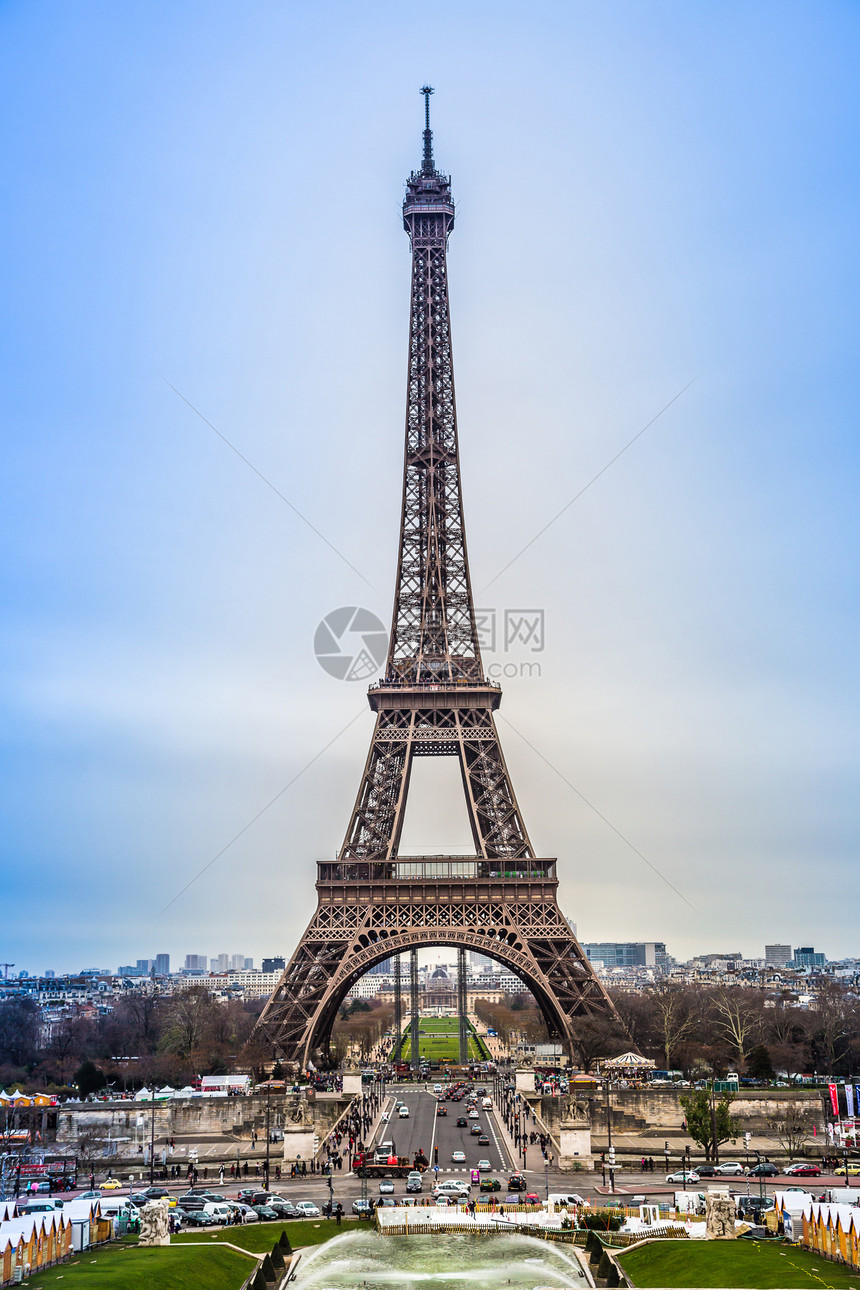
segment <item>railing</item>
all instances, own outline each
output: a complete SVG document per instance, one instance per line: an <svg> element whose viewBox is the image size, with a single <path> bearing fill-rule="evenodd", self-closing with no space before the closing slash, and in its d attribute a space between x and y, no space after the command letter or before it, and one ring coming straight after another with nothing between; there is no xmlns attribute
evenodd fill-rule
<svg viewBox="0 0 860 1290"><path fill-rule="evenodd" d="M436 857L410 857L388 861L372 861L350 860L318 863L318 881L325 883L352 881L421 881L439 879L554 880L556 876L556 859L518 858L514 859L469 857L464 858Z"/></svg>

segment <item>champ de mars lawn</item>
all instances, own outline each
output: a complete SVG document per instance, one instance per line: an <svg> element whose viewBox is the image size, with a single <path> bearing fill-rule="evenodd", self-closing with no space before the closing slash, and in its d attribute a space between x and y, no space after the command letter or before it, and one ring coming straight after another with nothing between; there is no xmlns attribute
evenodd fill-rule
<svg viewBox="0 0 860 1290"><path fill-rule="evenodd" d="M419 1027L419 1056L432 1061L445 1061L456 1063L459 1058L459 1019L455 1017L421 1017ZM472 1060L488 1060L489 1053L481 1038L477 1035L471 1023L469 1023L469 1055ZM410 1061L411 1051L411 1041L410 1030L408 1024L403 1032L403 1040L400 1059L405 1062Z"/></svg>
<svg viewBox="0 0 860 1290"><path fill-rule="evenodd" d="M720 1287L730 1290L811 1290L860 1290L860 1273L822 1258L800 1247L774 1242L744 1241L699 1241L662 1240L651 1242L620 1256L619 1263L636 1287L694 1287L698 1290Z"/></svg>

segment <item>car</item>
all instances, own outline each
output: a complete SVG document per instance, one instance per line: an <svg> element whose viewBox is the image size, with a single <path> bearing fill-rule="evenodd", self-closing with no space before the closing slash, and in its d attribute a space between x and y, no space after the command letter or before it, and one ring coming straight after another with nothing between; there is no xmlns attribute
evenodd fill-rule
<svg viewBox="0 0 860 1290"><path fill-rule="evenodd" d="M536 1193L526 1193L525 1195L521 1195L520 1198L519 1203L524 1205L539 1206L543 1203L542 1202Z"/></svg>
<svg viewBox="0 0 860 1290"><path fill-rule="evenodd" d="M749 1177L774 1177L779 1176L780 1171L775 1164L769 1161L765 1161L757 1164L749 1170Z"/></svg>
<svg viewBox="0 0 860 1290"><path fill-rule="evenodd" d="M483 1133L482 1127L478 1124L473 1124L470 1128L470 1134L474 1136L479 1136Z"/></svg>
<svg viewBox="0 0 860 1290"><path fill-rule="evenodd" d="M443 1105L438 1105L436 1112L437 1117L446 1117L448 1113L447 1108Z"/></svg>
<svg viewBox="0 0 860 1290"><path fill-rule="evenodd" d="M486 1134L482 1132L478 1138L478 1146L489 1146L490 1142L489 1138Z"/></svg>
<svg viewBox="0 0 860 1290"><path fill-rule="evenodd" d="M710 1178L718 1176L718 1167L711 1165L696 1166L700 1178Z"/></svg>
<svg viewBox="0 0 860 1290"><path fill-rule="evenodd" d="M177 1208L176 1214L180 1218L180 1222L185 1226L194 1226L207 1227L211 1225L211 1221L209 1217L203 1209L195 1210L187 1210Z"/></svg>
<svg viewBox="0 0 860 1290"><path fill-rule="evenodd" d="M476 1108L472 1107L467 1114L470 1119L477 1119L479 1114Z"/></svg>
<svg viewBox="0 0 860 1290"><path fill-rule="evenodd" d="M258 1189L253 1188L240 1189L237 1195L237 1200L246 1204L250 1204L258 1193Z"/></svg>
<svg viewBox="0 0 860 1290"><path fill-rule="evenodd" d="M389 1208L396 1207L397 1203L396 1199L390 1196L382 1197L378 1202L377 1207Z"/></svg>
<svg viewBox="0 0 860 1290"><path fill-rule="evenodd" d="M315 1218L320 1217L320 1210L318 1206L309 1200L299 1202L295 1207L300 1217L311 1218Z"/></svg>
<svg viewBox="0 0 860 1290"><path fill-rule="evenodd" d="M786 1176L816 1177L821 1175L821 1168L815 1164L804 1162L798 1162L787 1167L784 1172Z"/></svg>
<svg viewBox="0 0 860 1290"><path fill-rule="evenodd" d="M242 1223L246 1223L259 1221L259 1217L255 1209L251 1206L243 1202L227 1202L234 1213L238 1213Z"/></svg>
<svg viewBox="0 0 860 1290"><path fill-rule="evenodd" d="M442 1087L440 1083L435 1083L433 1087L433 1091L437 1094L442 1093Z"/></svg>
<svg viewBox="0 0 860 1290"><path fill-rule="evenodd" d="M267 1205L254 1205L253 1208L257 1215L259 1221L277 1221L279 1217L277 1211Z"/></svg>
<svg viewBox="0 0 860 1290"><path fill-rule="evenodd" d="M422 1174L417 1170L409 1173L406 1182L406 1191L411 1193L414 1192L421 1192L423 1188L423 1183Z"/></svg>
<svg viewBox="0 0 860 1290"><path fill-rule="evenodd" d="M843 1163L838 1169L834 1171L837 1175L845 1176L846 1172L850 1176L855 1176L860 1174L860 1163L850 1163L846 1167Z"/></svg>
<svg viewBox="0 0 860 1290"><path fill-rule="evenodd" d="M380 1194L393 1194L394 1190L394 1183L390 1180L384 1179L379 1183L379 1187L378 1189Z"/></svg>
<svg viewBox="0 0 860 1290"><path fill-rule="evenodd" d="M84 1199L101 1199L101 1192L94 1190L81 1193L75 1198L79 1200ZM142 1198L129 1197L133 1201L139 1200Z"/></svg>
<svg viewBox="0 0 860 1290"><path fill-rule="evenodd" d="M432 1190L434 1196L439 1197L457 1198L462 1197L468 1199L470 1192L470 1184L462 1180L451 1179L440 1183L435 1184Z"/></svg>
<svg viewBox="0 0 860 1290"><path fill-rule="evenodd" d="M110 1177L98 1185L101 1191L112 1190L118 1190L122 1188L123 1184L115 1178ZM162 1194L167 1194L166 1192Z"/></svg>
<svg viewBox="0 0 860 1290"><path fill-rule="evenodd" d="M289 1218L301 1217L296 1206L289 1200L280 1196L271 1196L268 1200L264 1202L267 1206L275 1211L278 1217Z"/></svg>
<svg viewBox="0 0 860 1290"><path fill-rule="evenodd" d="M459 1150L453 1152L451 1158L453 1163L466 1163L466 1156L464 1152Z"/></svg>
<svg viewBox="0 0 860 1290"><path fill-rule="evenodd" d="M486 1172L490 1171L491 1167L490 1161L486 1159L480 1159L477 1164L477 1169L482 1172Z"/></svg>
<svg viewBox="0 0 860 1290"><path fill-rule="evenodd" d="M409 1118L410 1113L408 1106L402 1105L398 1110L398 1118Z"/></svg>
<svg viewBox="0 0 860 1290"><path fill-rule="evenodd" d="M739 1162L726 1161L715 1166L718 1175L723 1176L743 1176L745 1173L745 1167Z"/></svg>
<svg viewBox="0 0 860 1290"><path fill-rule="evenodd" d="M480 1184L480 1191L485 1192L497 1192L501 1190L501 1185L498 1180L490 1178L482 1178Z"/></svg>
<svg viewBox="0 0 860 1290"><path fill-rule="evenodd" d="M359 1198L353 1201L351 1207L352 1213L362 1217L371 1217L375 1208L371 1201Z"/></svg>
<svg viewBox="0 0 860 1290"><path fill-rule="evenodd" d="M456 1127L467 1127L468 1122L466 1118L462 1116L459 1116L456 1121Z"/></svg>
<svg viewBox="0 0 860 1290"><path fill-rule="evenodd" d="M524 1203L522 1197L516 1193L509 1193L504 1196L502 1203L511 1206L518 1206Z"/></svg>
<svg viewBox="0 0 860 1290"><path fill-rule="evenodd" d="M524 1192L527 1187L527 1182L523 1175L514 1172L509 1178L507 1186L509 1191L519 1191Z"/></svg>
<svg viewBox="0 0 860 1290"><path fill-rule="evenodd" d="M693 1170L680 1170L666 1176L666 1183L678 1183L682 1184L698 1182L700 1177L699 1173Z"/></svg>

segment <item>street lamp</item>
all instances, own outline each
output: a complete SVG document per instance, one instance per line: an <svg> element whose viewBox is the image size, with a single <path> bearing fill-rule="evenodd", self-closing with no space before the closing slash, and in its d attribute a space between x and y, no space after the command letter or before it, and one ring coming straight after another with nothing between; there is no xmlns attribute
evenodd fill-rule
<svg viewBox="0 0 860 1290"><path fill-rule="evenodd" d="M266 1150L264 1172L264 1188L267 1192L269 1188L270 1158L270 1141L271 1137L270 1126L270 1110L271 1078L267 1083L266 1127Z"/></svg>
<svg viewBox="0 0 860 1290"><path fill-rule="evenodd" d="M151 1107L151 1123L150 1146L150 1187L154 1186L154 1153L155 1131L155 1113L154 1080L153 1085L150 1091Z"/></svg>

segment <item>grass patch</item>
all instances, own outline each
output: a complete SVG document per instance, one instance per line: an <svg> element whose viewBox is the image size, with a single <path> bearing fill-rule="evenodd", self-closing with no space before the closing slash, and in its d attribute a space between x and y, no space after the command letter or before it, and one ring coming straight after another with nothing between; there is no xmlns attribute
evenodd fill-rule
<svg viewBox="0 0 860 1290"><path fill-rule="evenodd" d="M860 1272L853 1272L843 1265L832 1263L811 1252L796 1246L750 1241L662 1241L655 1241L621 1256L620 1263L636 1286L644 1287L738 1288L742 1290L796 1290L813 1287L822 1290L860 1290Z"/></svg>
<svg viewBox="0 0 860 1290"><path fill-rule="evenodd" d="M459 1062L459 1022L457 1017L443 1018L421 1018L419 1029L419 1056L434 1061L448 1061L454 1064ZM476 1033L470 1022L468 1043L469 1059L476 1061L488 1060L490 1055L483 1041ZM411 1045L410 1028L407 1024L403 1032L403 1038L401 1050L401 1061L409 1061L411 1056Z"/></svg>
<svg viewBox="0 0 860 1290"><path fill-rule="evenodd" d="M217 1229L212 1233L193 1229L172 1238L178 1244L198 1241L211 1242L214 1247L220 1242L228 1242L258 1254L269 1252L279 1239L282 1231L286 1231L292 1247L299 1248L323 1243L344 1230L343 1226L339 1228L335 1220L321 1219L293 1220L264 1223L256 1223Z"/></svg>
<svg viewBox="0 0 860 1290"><path fill-rule="evenodd" d="M182 1250L174 1246L147 1248L124 1245L110 1245L74 1255L70 1262L33 1275L26 1283L33 1290L185 1290L194 1285L206 1286L206 1290L238 1290L255 1267L250 1259L234 1251L224 1248Z"/></svg>

